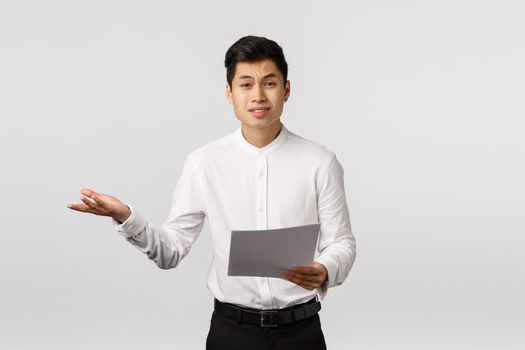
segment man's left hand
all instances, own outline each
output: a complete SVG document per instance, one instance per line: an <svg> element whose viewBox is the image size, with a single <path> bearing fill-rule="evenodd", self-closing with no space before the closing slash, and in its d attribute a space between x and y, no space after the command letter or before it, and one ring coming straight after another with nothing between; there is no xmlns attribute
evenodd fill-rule
<svg viewBox="0 0 525 350"><path fill-rule="evenodd" d="M283 275L286 278L290 281L297 284L302 287L308 290L313 290L320 287L324 283L325 283L328 277L328 273L327 269L324 265L320 263L315 262L309 266L299 266L284 270Z"/></svg>

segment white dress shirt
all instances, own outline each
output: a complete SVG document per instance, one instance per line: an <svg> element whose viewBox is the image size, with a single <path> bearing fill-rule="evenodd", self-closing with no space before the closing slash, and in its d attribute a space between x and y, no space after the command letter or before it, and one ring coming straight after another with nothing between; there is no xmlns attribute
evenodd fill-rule
<svg viewBox="0 0 525 350"><path fill-rule="evenodd" d="M213 141L191 152L185 160L180 177L173 194L171 212L161 227L154 226L129 204L132 214L122 225L113 219L114 228L138 249L144 253L162 269L175 268L187 254L200 233L205 219L208 218L214 253L208 276L207 286L214 297L223 302L259 309L280 309L310 300L318 293L322 301L329 287L340 285L348 275L356 256L355 239L352 233L345 195L342 166L333 153L325 147L295 134L282 125L281 131L271 143L261 148L252 145L244 137L239 126L234 132ZM325 265L328 272L328 281L317 290L310 291L285 279L261 277L227 276L231 230L249 230L272 229L316 223L321 224L318 244L314 260Z"/></svg>

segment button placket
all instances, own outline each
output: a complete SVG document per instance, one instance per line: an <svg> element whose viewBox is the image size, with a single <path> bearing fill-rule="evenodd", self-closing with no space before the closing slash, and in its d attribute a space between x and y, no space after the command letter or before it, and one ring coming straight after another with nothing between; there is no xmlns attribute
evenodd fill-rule
<svg viewBox="0 0 525 350"><path fill-rule="evenodd" d="M258 229L267 229L267 194L268 190L267 187L268 183L267 178L267 155L263 153L258 155L255 166L255 172L257 191L256 206L257 204L257 225ZM271 291L269 290L268 279L264 277L260 279L260 290L262 302L264 308L272 308L272 302Z"/></svg>
<svg viewBox="0 0 525 350"><path fill-rule="evenodd" d="M263 152L257 156L255 167L255 171L257 191L256 205L257 211L257 225L258 229L267 229L267 215L266 211L267 205L267 185L266 156Z"/></svg>

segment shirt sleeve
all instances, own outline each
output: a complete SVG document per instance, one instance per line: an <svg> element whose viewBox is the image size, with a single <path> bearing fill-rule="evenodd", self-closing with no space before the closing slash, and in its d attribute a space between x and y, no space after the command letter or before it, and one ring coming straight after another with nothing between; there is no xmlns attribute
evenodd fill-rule
<svg viewBox="0 0 525 350"><path fill-rule="evenodd" d="M173 193L171 209L166 221L159 227L152 226L133 206L126 204L131 209L131 215L121 224L113 218L113 225L117 232L138 249L144 253L162 269L170 269L176 267L188 253L192 245L199 236L203 226L206 214L199 174L195 165L188 156L184 163L180 177Z"/></svg>
<svg viewBox="0 0 525 350"><path fill-rule="evenodd" d="M317 202L318 204L318 215L320 224L320 233L318 247L319 255L316 261L325 265L328 271L328 280L319 288L318 292L322 300L326 295L328 288L342 284L348 275L356 257L356 245L355 238L352 232L348 208L346 201L344 183L344 169L333 153L320 177L323 179L319 186Z"/></svg>

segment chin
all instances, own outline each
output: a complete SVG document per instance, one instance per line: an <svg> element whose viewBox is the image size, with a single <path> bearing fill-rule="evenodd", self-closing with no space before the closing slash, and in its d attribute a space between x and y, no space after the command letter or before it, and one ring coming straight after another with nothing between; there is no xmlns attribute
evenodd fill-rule
<svg viewBox="0 0 525 350"><path fill-rule="evenodd" d="M258 128L264 128L279 122L279 118L275 119L262 118L258 119L251 116L246 117L248 118L243 119L243 123L250 126Z"/></svg>

